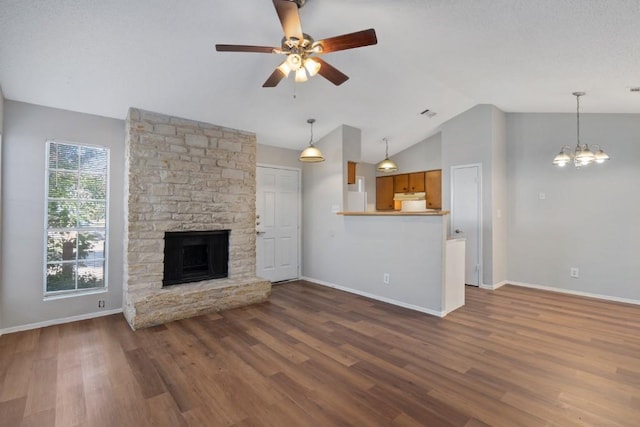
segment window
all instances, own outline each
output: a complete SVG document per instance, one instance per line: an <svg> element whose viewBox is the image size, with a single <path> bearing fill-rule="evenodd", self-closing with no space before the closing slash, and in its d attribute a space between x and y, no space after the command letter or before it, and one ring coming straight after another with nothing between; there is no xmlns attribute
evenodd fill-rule
<svg viewBox="0 0 640 427"><path fill-rule="evenodd" d="M47 141L46 217L44 291L47 296L100 289L106 289L107 210L108 204L108 174L109 152L107 148L87 146L53 141Z"/></svg>

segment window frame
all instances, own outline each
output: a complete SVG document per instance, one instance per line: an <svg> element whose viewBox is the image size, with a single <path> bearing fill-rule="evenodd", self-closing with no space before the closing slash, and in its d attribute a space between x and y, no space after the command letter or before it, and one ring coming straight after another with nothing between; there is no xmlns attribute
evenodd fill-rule
<svg viewBox="0 0 640 427"><path fill-rule="evenodd" d="M108 292L109 274L109 229L110 217L109 213L110 199L110 160L111 152L110 148L102 145L82 143L64 140L49 139L45 140L45 177L44 200L43 255L43 279L42 286L44 300L63 298L91 294L104 293ZM76 226L63 228L55 227L49 227L49 205L51 198L49 194L49 178L52 171L64 171L64 169L50 169L51 144L61 144L75 147L80 152L84 148L105 150L106 155L105 176L105 191L104 195L105 211L105 227L80 227L76 221ZM75 261L73 265L77 268L81 260L78 256L78 235L83 232L99 231L104 233L103 264L103 286L98 287L78 288L78 277L76 269L74 288L70 289L50 291L47 290L47 272L50 262L48 258L49 249L48 240L51 231L68 232L76 232ZM82 199L76 194L74 201L77 205L84 201L100 201L100 199ZM80 163L78 163L77 176L82 172Z"/></svg>

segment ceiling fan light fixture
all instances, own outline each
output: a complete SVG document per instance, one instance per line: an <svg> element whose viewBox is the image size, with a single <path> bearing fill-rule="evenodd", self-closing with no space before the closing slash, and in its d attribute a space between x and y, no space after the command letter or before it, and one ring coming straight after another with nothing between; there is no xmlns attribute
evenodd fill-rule
<svg viewBox="0 0 640 427"><path fill-rule="evenodd" d="M336 86L343 84L349 77L325 61L316 57L309 61L311 55L343 51L377 44L377 36L373 28L335 36L316 41L308 34L303 32L298 9L303 6L306 0L273 0L273 4L284 34L279 47L247 45L216 44L216 50L220 52L248 52L278 54L285 55L286 66L282 64L276 68L262 85L266 88L273 88L290 75L291 71L296 71L296 81L300 82L307 81L311 77L319 74ZM305 73L297 72L301 68L305 69Z"/></svg>
<svg viewBox="0 0 640 427"><path fill-rule="evenodd" d="M311 58L307 58L304 62L304 67L307 71L308 72L310 77L312 77L316 75L319 71L321 67L321 64Z"/></svg>
<svg viewBox="0 0 640 427"><path fill-rule="evenodd" d="M299 54L295 53L290 53L287 57L286 61L289 67L292 71L296 71L300 69L302 66L302 58Z"/></svg>
<svg viewBox="0 0 640 427"><path fill-rule="evenodd" d="M295 82L299 83L302 82L306 82L308 79L305 69L306 68L300 68L296 71L295 78Z"/></svg>
<svg viewBox="0 0 640 427"><path fill-rule="evenodd" d="M277 68L279 70L283 73L285 77L289 77L288 76L291 71L291 69L287 61L286 60L282 62Z"/></svg>

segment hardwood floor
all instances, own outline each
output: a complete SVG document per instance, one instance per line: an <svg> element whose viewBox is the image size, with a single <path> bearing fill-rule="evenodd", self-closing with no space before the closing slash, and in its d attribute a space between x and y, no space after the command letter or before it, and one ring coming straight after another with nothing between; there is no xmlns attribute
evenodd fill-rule
<svg viewBox="0 0 640 427"><path fill-rule="evenodd" d="M488 426L640 426L640 307L509 286L492 292L468 287L466 306L441 319L304 282L274 286L271 302L185 320L132 333L121 314L0 336L0 426Z"/></svg>

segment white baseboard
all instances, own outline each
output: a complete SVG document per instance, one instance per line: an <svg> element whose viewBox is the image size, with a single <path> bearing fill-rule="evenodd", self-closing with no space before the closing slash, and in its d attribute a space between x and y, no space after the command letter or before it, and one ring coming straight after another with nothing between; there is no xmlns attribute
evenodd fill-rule
<svg viewBox="0 0 640 427"><path fill-rule="evenodd" d="M617 302L632 304L636 305L640 305L640 300L631 299L587 292L566 289L541 285L527 283L514 281L506 281L505 284L510 284L516 286L543 290L567 294L587 297L610 301Z"/></svg>
<svg viewBox="0 0 640 427"><path fill-rule="evenodd" d="M299 280L304 280L316 284L332 288L369 298L383 302L398 306L438 317L444 317L447 313L430 309L423 307L410 304L377 295L362 291L327 282L316 279L302 276Z"/></svg>
<svg viewBox="0 0 640 427"><path fill-rule="evenodd" d="M488 285L482 284L479 286L481 289L495 290L507 284L511 283L513 283L506 280L505 280L492 285Z"/></svg>
<svg viewBox="0 0 640 427"><path fill-rule="evenodd" d="M75 316L64 318L51 320L29 324L11 327L0 330L0 335L34 329L60 324L100 317L115 314L122 313L122 308L117 308L119 309L108 310Z"/></svg>

